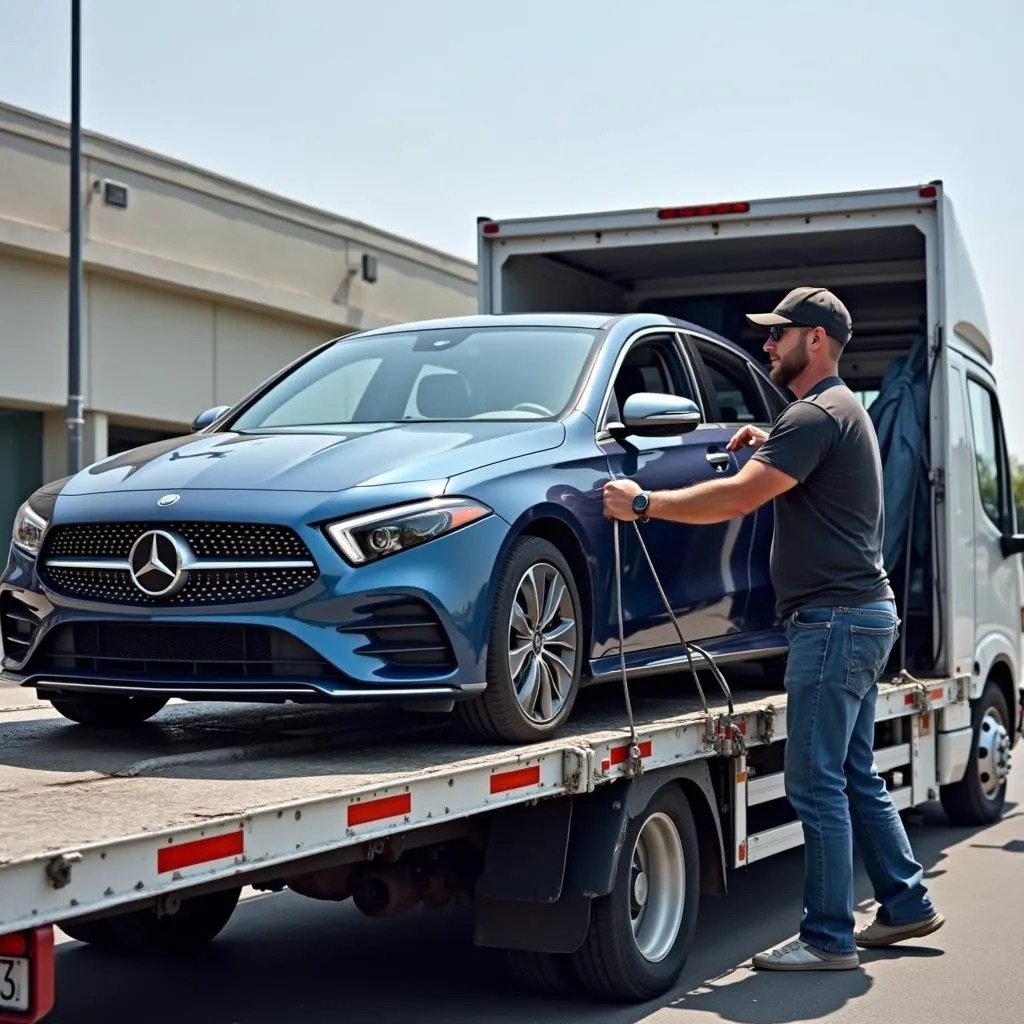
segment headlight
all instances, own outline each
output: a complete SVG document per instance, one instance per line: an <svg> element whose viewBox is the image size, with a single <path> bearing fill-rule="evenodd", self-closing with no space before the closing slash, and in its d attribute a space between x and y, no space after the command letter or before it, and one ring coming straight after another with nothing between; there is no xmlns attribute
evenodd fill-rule
<svg viewBox="0 0 1024 1024"><path fill-rule="evenodd" d="M491 509L477 502L462 498L440 498L361 515L326 525L326 532L345 558L354 565L361 565L415 547L491 514Z"/></svg>
<svg viewBox="0 0 1024 1024"><path fill-rule="evenodd" d="M38 554L48 522L32 510L26 500L19 509L14 520L13 535L13 543L22 550L33 555Z"/></svg>

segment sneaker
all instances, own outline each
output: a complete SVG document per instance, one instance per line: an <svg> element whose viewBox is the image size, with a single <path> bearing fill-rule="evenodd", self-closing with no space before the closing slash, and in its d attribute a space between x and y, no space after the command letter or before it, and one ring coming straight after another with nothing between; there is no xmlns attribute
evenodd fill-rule
<svg viewBox="0 0 1024 1024"><path fill-rule="evenodd" d="M854 969L859 966L859 958L856 952L845 954L825 952L812 947L799 938L773 949L755 955L752 959L753 966L758 969L781 971L826 970L845 970Z"/></svg>
<svg viewBox="0 0 1024 1024"><path fill-rule="evenodd" d="M924 937L938 930L945 922L945 918L937 911L930 916L920 921L894 925L884 923L876 916L872 922L856 932L855 939L859 946L869 948L884 947L907 939Z"/></svg>

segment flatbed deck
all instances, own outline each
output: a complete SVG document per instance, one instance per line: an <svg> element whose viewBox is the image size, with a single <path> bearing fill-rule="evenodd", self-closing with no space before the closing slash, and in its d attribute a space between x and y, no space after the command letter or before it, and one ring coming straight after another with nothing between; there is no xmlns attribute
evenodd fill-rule
<svg viewBox="0 0 1024 1024"><path fill-rule="evenodd" d="M554 741L534 746L512 747L474 745L455 740L444 716L413 715L382 706L349 707L172 704L153 721L127 735L78 727L52 716L6 724L0 755L0 865L38 854L194 824L213 817L244 815L262 807L386 785L476 765L529 758L576 740L593 745L623 738L627 729L621 687L614 684L585 694L569 727ZM667 692L665 687L630 686L637 729L675 718L701 720L702 707L690 684L680 697ZM740 689L733 698L747 710L780 700L779 693ZM724 713L727 707L706 691L712 713Z"/></svg>
<svg viewBox="0 0 1024 1024"><path fill-rule="evenodd" d="M172 704L148 725L123 734L76 727L41 711L3 722L0 782L0 934L99 912L206 884L244 883L250 877L363 843L550 796L588 792L627 773L629 732L621 686L611 684L583 691L570 726L551 742L521 747L477 746L454 741L447 715L413 715L394 708ZM629 686L644 772L714 755L727 706L711 683L704 687L712 718L705 715L691 679L639 680ZM784 692L744 687L734 678L732 724L746 747L779 740L785 736ZM903 715L920 696L939 707L963 700L963 682L906 680L882 687L878 719ZM778 778L757 779L765 799L776 797ZM759 837L764 848L793 838L777 830ZM910 757L904 743L894 756Z"/></svg>

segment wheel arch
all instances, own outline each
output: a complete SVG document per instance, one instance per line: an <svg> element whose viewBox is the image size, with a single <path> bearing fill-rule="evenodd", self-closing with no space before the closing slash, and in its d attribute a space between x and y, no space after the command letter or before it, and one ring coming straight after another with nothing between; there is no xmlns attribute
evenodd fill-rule
<svg viewBox="0 0 1024 1024"><path fill-rule="evenodd" d="M1002 633L990 633L979 644L975 655L973 684L971 688L972 704L980 699L987 682L991 680L998 686L1005 699L1010 716L1008 727L1015 728L1019 712L1020 697L1015 679L1019 678L1018 652Z"/></svg>
<svg viewBox="0 0 1024 1024"><path fill-rule="evenodd" d="M725 893L727 876L723 835L710 768L704 759L649 772L633 780L615 783L585 794L558 798L532 808L519 806L496 812L487 851L487 863L477 891L475 940L478 945L553 953L571 953L583 943L589 925L592 900L611 893L631 821L641 815L655 794L666 786L679 786L691 807L697 831L701 895Z"/></svg>

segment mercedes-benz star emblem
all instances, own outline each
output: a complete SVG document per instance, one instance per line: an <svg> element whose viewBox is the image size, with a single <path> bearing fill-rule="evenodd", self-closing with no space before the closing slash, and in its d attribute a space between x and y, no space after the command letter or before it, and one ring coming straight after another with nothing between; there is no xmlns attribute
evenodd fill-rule
<svg viewBox="0 0 1024 1024"><path fill-rule="evenodd" d="M129 555L129 570L132 581L141 592L151 597L170 597L184 586L189 576L184 569L189 553L184 541L172 533L161 530L152 530L144 533L135 541Z"/></svg>
<svg viewBox="0 0 1024 1024"><path fill-rule="evenodd" d="M159 498L157 502L158 506L163 507L171 506L180 500L180 495L176 493L169 493L171 494L166 494Z"/></svg>

